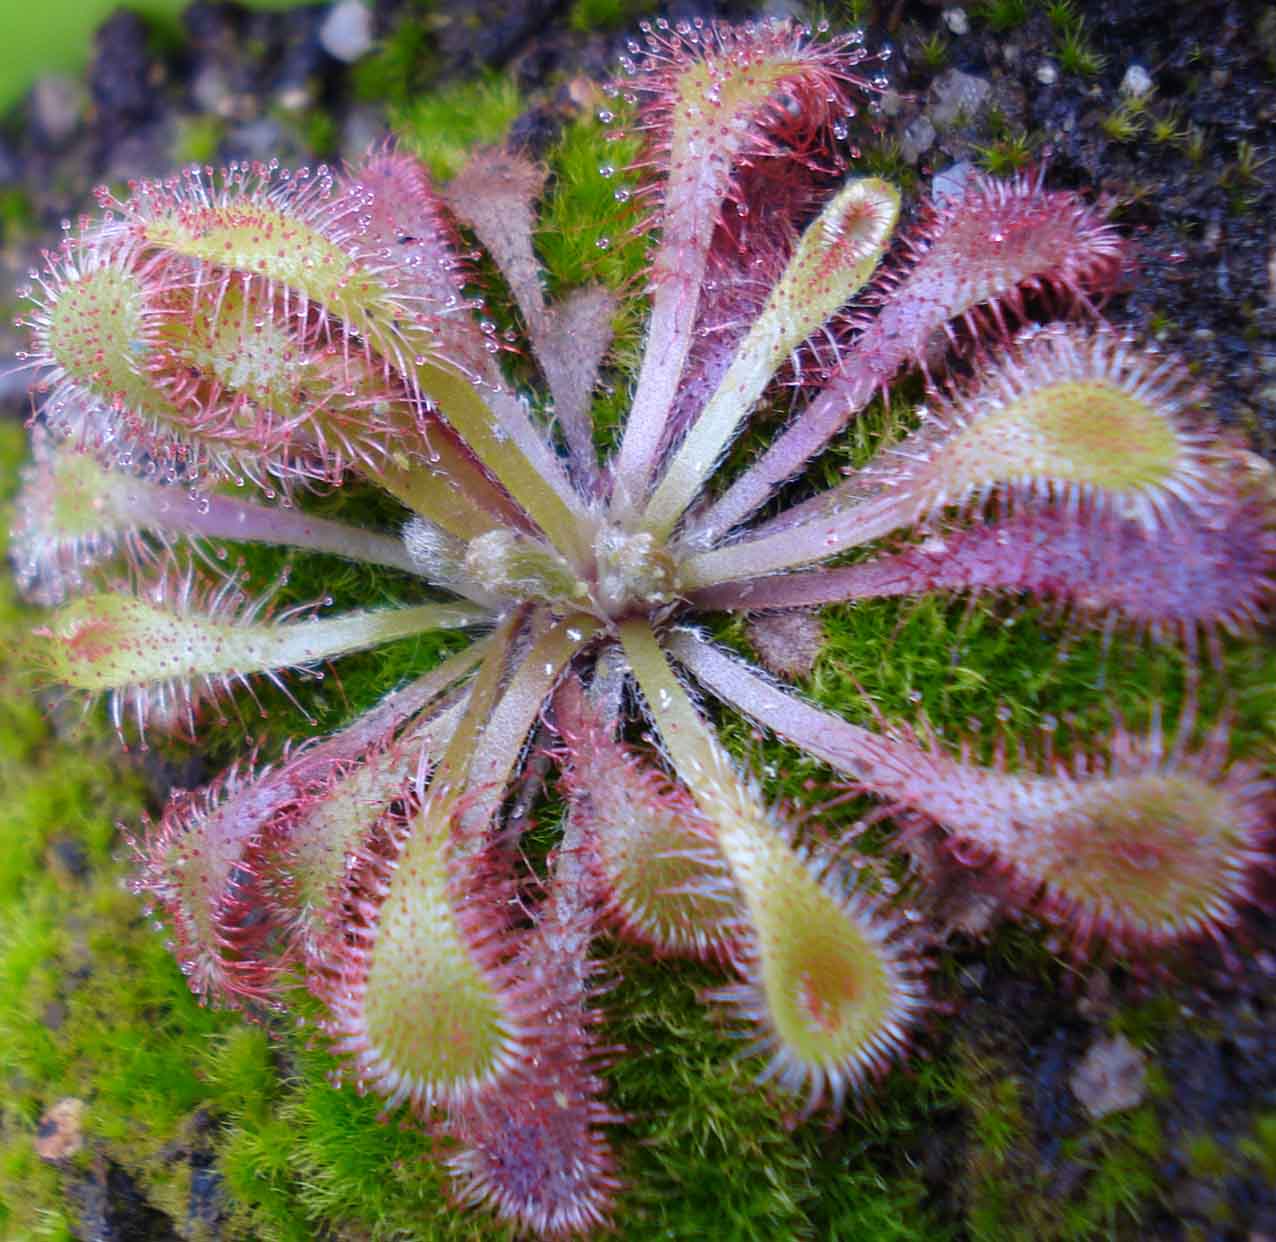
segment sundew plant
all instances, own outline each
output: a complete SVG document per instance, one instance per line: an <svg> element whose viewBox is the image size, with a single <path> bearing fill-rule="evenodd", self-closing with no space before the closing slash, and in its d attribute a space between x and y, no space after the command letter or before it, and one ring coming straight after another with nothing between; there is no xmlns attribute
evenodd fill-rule
<svg viewBox="0 0 1276 1242"><path fill-rule="evenodd" d="M551 301L533 237L546 173L519 153L484 149L442 188L406 153L379 150L345 173L238 164L139 183L67 232L30 292L33 451L15 536L18 580L33 600L54 607L32 647L49 680L106 697L128 746L171 731L205 744L352 652L415 637L413 674L340 731L324 734L297 695L298 735L243 757L204 789L176 791L160 819L135 830L136 890L167 922L178 963L199 997L260 1012L311 992L345 1077L436 1134L458 1198L546 1238L605 1228L619 1187L606 1075L624 1051L603 1043L609 935L715 965L722 979L709 995L782 1108L837 1111L902 1056L929 1010L926 965L942 935L926 914L926 882L942 869L996 890L1003 909L1046 919L1078 960L1098 951L1149 960L1180 943L1230 940L1270 865L1270 789L1257 764L1233 757L1226 723L1197 730L1192 714L1062 745L1009 736L986 748L895 723L853 724L856 702L819 706L742 655L734 617L780 618L881 597L1028 594L1180 646L1192 663L1251 631L1270 602L1276 553L1269 472L1214 429L1186 369L1105 325L1096 309L1127 270L1121 238L1089 204L1034 177L972 181L958 199L906 209L894 185L854 171L847 122L882 89L861 42L779 21L740 27L659 23L633 42L601 120L637 150L614 194L649 244L645 288L572 288ZM390 571L401 597L333 615L325 599L289 608L224 560L226 542L326 553ZM774 796L721 740L741 723L822 763L834 802L871 795L883 857ZM838 469L858 415L903 380L926 401L864 469ZM339 521L333 498L376 487L403 515L375 530ZM647 314L637 361L611 356L613 326L641 302ZM475 280L494 267L509 293L499 308L474 297ZM889 896L910 856L926 859L903 902Z"/></svg>

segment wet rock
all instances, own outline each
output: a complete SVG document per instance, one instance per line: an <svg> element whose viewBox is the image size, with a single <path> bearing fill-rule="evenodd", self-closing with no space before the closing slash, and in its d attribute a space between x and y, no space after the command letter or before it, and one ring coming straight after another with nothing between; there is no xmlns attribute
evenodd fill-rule
<svg viewBox="0 0 1276 1242"><path fill-rule="evenodd" d="M95 57L90 73L90 85L93 98L100 112L103 128L109 131L126 129L146 120L151 114L157 102L153 72L154 66L147 49L147 29L141 18L125 10L117 10L98 30L95 41Z"/></svg>
<svg viewBox="0 0 1276 1242"><path fill-rule="evenodd" d="M954 68L946 71L932 83L930 92L932 101L929 113L933 123L939 130L949 127L961 120L968 121L976 117L987 105L992 95L992 87L988 80L965 73L958 69Z"/></svg>
<svg viewBox="0 0 1276 1242"><path fill-rule="evenodd" d="M1031 1081L1033 1109L1039 1133L1044 1141L1042 1155L1045 1166L1052 1166L1060 1156L1062 1139L1074 1130L1076 1118L1074 1098L1070 1091L1066 1071L1072 1055L1071 1041L1067 1029L1057 1029L1036 1060Z"/></svg>
<svg viewBox="0 0 1276 1242"><path fill-rule="evenodd" d="M235 127L226 134L225 147L228 153L240 159L267 161L279 156L283 142L283 131L281 125L272 118L266 117Z"/></svg>
<svg viewBox="0 0 1276 1242"><path fill-rule="evenodd" d="M1096 1120L1116 1112L1125 1111L1138 1106L1145 1096L1147 1068L1145 1056L1123 1036L1098 1041L1092 1045L1070 1079L1072 1091L1089 1115Z"/></svg>
<svg viewBox="0 0 1276 1242"><path fill-rule="evenodd" d="M524 151L535 159L543 159L562 133L563 125L561 117L550 106L533 107L520 115L511 127L507 141L509 148Z"/></svg>
<svg viewBox="0 0 1276 1242"><path fill-rule="evenodd" d="M968 183L975 170L972 164L967 161L961 161L936 173L932 181L931 192L937 203L941 205L947 201L959 199L964 195Z"/></svg>
<svg viewBox="0 0 1276 1242"><path fill-rule="evenodd" d="M31 93L31 121L42 139L56 146L63 144L81 125L87 101L87 95L81 82L61 75L46 75L38 80Z"/></svg>
<svg viewBox="0 0 1276 1242"><path fill-rule="evenodd" d="M207 1237L221 1224L226 1214L226 1205L222 1179L217 1168L215 1157L211 1151L191 1152L190 1160L191 1172L187 1208L188 1235L194 1237Z"/></svg>
<svg viewBox="0 0 1276 1242"><path fill-rule="evenodd" d="M384 114L378 108L355 106L349 113L343 126L340 147L346 160L359 160L372 148L386 138L387 130Z"/></svg>
<svg viewBox="0 0 1276 1242"><path fill-rule="evenodd" d="M77 1207L80 1218L78 1236L96 1242L180 1242L169 1218L150 1204L129 1174L116 1163L99 1158L95 1163L92 1172L68 1188L68 1197Z"/></svg>
<svg viewBox="0 0 1276 1242"><path fill-rule="evenodd" d="M22 177L22 168L20 159L17 153L10 144L0 137L0 185L5 186L11 185L20 181Z"/></svg>
<svg viewBox="0 0 1276 1242"><path fill-rule="evenodd" d="M1094 970L1087 980L1084 991L1077 1001L1077 1010L1079 1015L1094 1023L1105 1021L1111 1014L1116 1003L1111 977L1107 970Z"/></svg>
<svg viewBox="0 0 1276 1242"><path fill-rule="evenodd" d="M289 90L295 91L303 87L313 92L316 79L323 76L327 68L325 50L320 37L325 18L322 10L316 10L312 19L308 21L306 10L294 11L283 37L283 45L278 59L279 65L275 85L276 94Z"/></svg>
<svg viewBox="0 0 1276 1242"><path fill-rule="evenodd" d="M68 1097L59 1101L46 1111L38 1124L34 1145L36 1153L41 1159L53 1163L68 1159L82 1150L84 1144L83 1133L84 1101L74 1097Z"/></svg>
<svg viewBox="0 0 1276 1242"><path fill-rule="evenodd" d="M1177 1216L1183 1219L1211 1220L1217 1219L1220 1209L1225 1207L1226 1199L1221 1186L1198 1180L1187 1180L1175 1187L1172 1196L1172 1205Z"/></svg>
<svg viewBox="0 0 1276 1242"><path fill-rule="evenodd" d="M106 158L101 170L102 179L109 181L126 182L132 179L164 176L172 170L169 153L172 149L174 130L173 118L169 116L162 121L136 129L110 143L107 149Z"/></svg>
<svg viewBox="0 0 1276 1242"><path fill-rule="evenodd" d="M335 59L344 63L353 63L365 55L372 47L372 14L368 7L359 0L340 0L329 12L319 31L319 41L324 50Z"/></svg>
<svg viewBox="0 0 1276 1242"><path fill-rule="evenodd" d="M183 14L183 22L191 45L203 55L214 55L233 48L239 37L239 11L231 6L206 0L197 0L186 8Z"/></svg>
<svg viewBox="0 0 1276 1242"><path fill-rule="evenodd" d="M301 113L314 102L314 91L310 84L304 82L290 84L282 87L276 92L275 101L280 108L288 112Z"/></svg>
<svg viewBox="0 0 1276 1242"><path fill-rule="evenodd" d="M470 70L483 65L497 67L505 65L522 50L529 40L552 23L557 7L555 0L448 0L439 7L439 46L442 53L457 65ZM675 9L669 8L666 14L676 21Z"/></svg>
<svg viewBox="0 0 1276 1242"><path fill-rule="evenodd" d="M1267 5L1253 27L1253 35L1257 46L1263 56L1270 62L1276 58L1276 5Z"/></svg>
<svg viewBox="0 0 1276 1242"><path fill-rule="evenodd" d="M893 89L888 87L882 94L878 102L880 115L888 119L894 119L906 112L908 101L905 96Z"/></svg>
<svg viewBox="0 0 1276 1242"><path fill-rule="evenodd" d="M937 136L935 128L929 117L922 114L905 127L900 139L900 149L902 157L910 164L916 164L922 155L929 151L934 144Z"/></svg>
<svg viewBox="0 0 1276 1242"><path fill-rule="evenodd" d="M90 864L86 849L82 842L70 837L56 837L50 843L48 849L48 861L61 882L81 882L89 876Z"/></svg>
<svg viewBox="0 0 1276 1242"><path fill-rule="evenodd" d="M191 85L191 97L198 110L228 119L234 116L236 111L235 96L227 77L221 66L215 63L208 63L197 73Z"/></svg>

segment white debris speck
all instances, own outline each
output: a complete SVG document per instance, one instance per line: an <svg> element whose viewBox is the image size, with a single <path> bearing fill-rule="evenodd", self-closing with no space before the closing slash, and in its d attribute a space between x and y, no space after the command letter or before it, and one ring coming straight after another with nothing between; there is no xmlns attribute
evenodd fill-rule
<svg viewBox="0 0 1276 1242"><path fill-rule="evenodd" d="M955 35L961 36L967 34L969 30L969 20L964 10L960 8L951 8L943 10L943 19L949 30Z"/></svg>
<svg viewBox="0 0 1276 1242"><path fill-rule="evenodd" d="M1054 63L1048 60L1042 62L1038 67L1036 71L1036 78L1043 85L1049 86L1055 84L1058 79L1058 70Z"/></svg>
<svg viewBox="0 0 1276 1242"><path fill-rule="evenodd" d="M1145 1056L1121 1034L1111 1039L1101 1039L1092 1045L1070 1078L1071 1089L1090 1117L1097 1120L1110 1114L1131 1109L1142 1103L1146 1089L1147 1066Z"/></svg>
<svg viewBox="0 0 1276 1242"><path fill-rule="evenodd" d="M1146 69L1135 62L1128 67L1123 77L1120 87L1122 93L1137 98L1145 97L1154 87L1153 79Z"/></svg>

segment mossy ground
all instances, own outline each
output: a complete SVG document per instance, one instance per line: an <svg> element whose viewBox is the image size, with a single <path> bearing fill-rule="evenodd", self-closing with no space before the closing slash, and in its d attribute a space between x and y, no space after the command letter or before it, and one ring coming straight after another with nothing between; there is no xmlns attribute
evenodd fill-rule
<svg viewBox="0 0 1276 1242"><path fill-rule="evenodd" d="M199 1008L123 881L127 868L115 822L136 823L149 801L146 783L94 715L70 737L59 734L64 712L43 713L8 654L0 683L0 781L7 793L0 864L0 1234L14 1239L71 1237L76 1219L67 1195L108 1162L124 1170L183 1236L270 1239L354 1238L475 1239L504 1236L487 1217L453 1210L421 1134L378 1119L378 1103L329 1085L332 1062L291 1019L254 1023ZM1096 1124L1072 1116L1059 1148L1073 1178L1064 1192L1042 1162L1043 1109L1031 1059L1058 1027L1079 1038L1071 1002L1057 993L1072 972L1048 953L1038 929L1013 928L939 962L934 991L957 1019L938 1009L916 1058L834 1124L802 1123L750 1084L756 1067L734 1058L734 1042L696 998L717 976L608 943L601 950L616 986L605 995L606 1040L629 1049L609 1073L625 1191L618 1215L622 1238L827 1238L851 1242L1134 1238L1162 1195L1164 1072L1139 1110ZM825 645L803 689L856 720L926 718L946 736L1016 737L1100 738L1119 719L1138 729L1159 701L1173 720L1186 682L1183 655L1119 633L1111 643L1035 608L881 601L825 611ZM552 289L594 280L634 292L646 252L604 166L622 167L628 155L589 117L567 131L549 159L554 176L541 242ZM523 105L507 80L489 79L401 109L405 140L445 175L472 141L495 141ZM337 607L405 600L421 588L399 574L246 547L230 551L262 590L290 568L280 603L331 597ZM345 660L323 681L294 687L302 704L329 730L455 646L448 637L410 640ZM1269 746L1276 712L1276 653L1239 642L1227 648L1224 670L1204 670L1203 718L1231 709L1238 750ZM723 720L723 735L779 798L807 808L829 796L829 773L790 748L757 738L741 721ZM267 754L309 727L285 698L267 694L268 721L248 717L207 741L199 756L210 774L254 742ZM35 1155L35 1126L52 1103L69 1096L85 1101L85 1150L59 1168ZM1276 1168L1276 1115L1250 1117L1233 1148L1190 1147L1201 1168ZM1176 1001L1156 996L1116 1010L1110 1020L1157 1062L1175 1022ZM599 405L599 440L607 443L622 415L641 312L632 304L619 321L619 364ZM315 507L389 529L400 514L371 490L334 493ZM877 409L822 472L864 460L899 420ZM0 426L0 478L11 481L25 450L17 427ZM0 625L17 640L36 620L0 585ZM1033 1034L998 1035L1026 996L1036 1007ZM851 801L824 818L833 834L865 810ZM962 980L977 966L992 981L972 996ZM743 626L721 625L720 637L746 648ZM203 1169L212 1168L221 1186L207 1207ZM166 743L155 758L182 761L190 752Z"/></svg>

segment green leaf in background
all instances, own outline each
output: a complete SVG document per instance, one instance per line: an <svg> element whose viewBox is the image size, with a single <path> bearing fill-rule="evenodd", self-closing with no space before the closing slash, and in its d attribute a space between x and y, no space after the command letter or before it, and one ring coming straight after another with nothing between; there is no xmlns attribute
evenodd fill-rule
<svg viewBox="0 0 1276 1242"><path fill-rule="evenodd" d="M118 0L48 0L42 4L25 4L18 0L0 0L0 25L4 30L0 43L0 113L17 103L38 77L50 73L79 73L89 58L95 29L120 5ZM175 26L190 0L137 0L126 6L155 21ZM301 0L243 0L247 7L262 10L281 10L300 6Z"/></svg>

